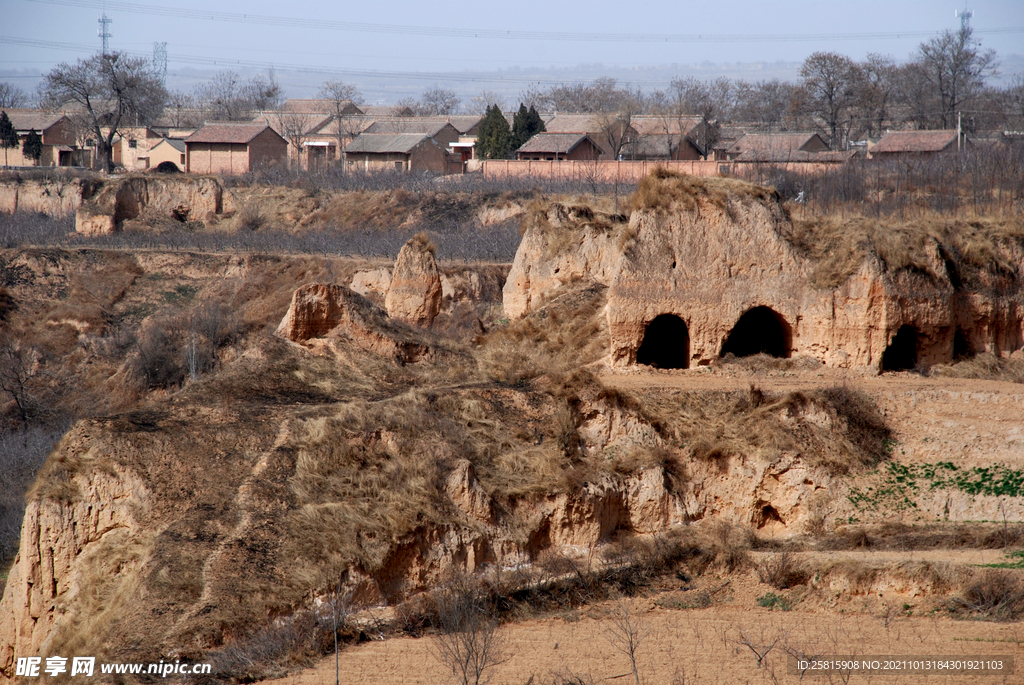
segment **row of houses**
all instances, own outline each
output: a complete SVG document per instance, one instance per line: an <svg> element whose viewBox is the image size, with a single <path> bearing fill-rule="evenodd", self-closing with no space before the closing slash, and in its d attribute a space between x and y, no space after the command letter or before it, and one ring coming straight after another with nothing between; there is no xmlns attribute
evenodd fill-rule
<svg viewBox="0 0 1024 685"><path fill-rule="evenodd" d="M417 117L393 108L360 108L348 102L339 113L326 111L335 104L319 100L288 100L280 112L263 112L246 122L213 122L194 130L164 126L122 128L114 139L113 162L130 170L153 169L163 163L191 173L245 173L257 167L278 164L311 169L339 163L358 171L390 170L459 173L479 168L475 147L481 116ZM777 164L840 165L860 154L873 157L938 154L974 144L954 131L893 131L876 143L845 151L833 151L818 133L758 133L735 128L715 128L698 117L644 115L628 117L591 114L542 114L546 131L535 135L515 152L518 160L545 161L666 161L709 160ZM90 166L93 143L65 114L13 109L6 111L19 134L27 137L29 129L42 133L43 151L39 166ZM31 165L34 161L23 159L20 147L10 152L9 165Z"/></svg>

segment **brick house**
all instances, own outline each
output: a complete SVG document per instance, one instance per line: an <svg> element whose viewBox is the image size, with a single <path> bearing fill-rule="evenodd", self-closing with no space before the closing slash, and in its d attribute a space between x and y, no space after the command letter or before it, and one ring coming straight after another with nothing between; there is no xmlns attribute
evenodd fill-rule
<svg viewBox="0 0 1024 685"><path fill-rule="evenodd" d="M384 133L363 133L355 138L347 147L344 154L347 168L360 171L382 171L386 170L446 172L446 151L430 136L425 134L409 133L388 134Z"/></svg>
<svg viewBox="0 0 1024 685"><path fill-rule="evenodd" d="M164 138L150 149L147 160L149 164L145 167L149 169L154 169L164 162L172 162L180 171L184 171L186 167L186 147L184 141L180 139L176 139Z"/></svg>
<svg viewBox="0 0 1024 685"><path fill-rule="evenodd" d="M219 173L230 174L243 174L261 167L273 165L287 165L288 142L266 124L235 124L218 123L205 125L186 139L186 171L190 173L211 174Z"/></svg>
<svg viewBox="0 0 1024 685"><path fill-rule="evenodd" d="M517 160L555 160L593 161L601 158L603 151L586 133L537 133L517 150Z"/></svg>
<svg viewBox="0 0 1024 685"><path fill-rule="evenodd" d="M31 130L35 130L42 138L42 154L38 162L38 166L71 166L80 161L75 157L78 152L74 124L67 116L58 113L26 109L5 109L19 139L18 147L6 150L7 162L10 166L36 166L36 160L24 158L22 147Z"/></svg>
<svg viewBox="0 0 1024 685"><path fill-rule="evenodd" d="M639 133L622 119L613 114L558 114L545 122L546 133L554 133L586 135L590 138L590 143L599 148L602 160L616 160L616 147L624 159L628 158L628 146L639 138Z"/></svg>
<svg viewBox="0 0 1024 685"><path fill-rule="evenodd" d="M818 133L748 133L740 138L726 150L726 158L730 161L775 163L814 161L815 154L829 152L829 145Z"/></svg>
<svg viewBox="0 0 1024 685"><path fill-rule="evenodd" d="M886 133L870 151L872 158L913 157L927 157L942 154L955 153L958 148L957 144L958 134L957 130L933 130L931 131L891 131ZM967 145L967 139L963 138L960 145Z"/></svg>

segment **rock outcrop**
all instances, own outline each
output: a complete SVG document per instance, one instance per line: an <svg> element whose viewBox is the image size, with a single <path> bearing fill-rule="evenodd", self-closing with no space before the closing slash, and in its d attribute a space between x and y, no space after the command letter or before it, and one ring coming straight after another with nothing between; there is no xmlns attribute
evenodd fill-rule
<svg viewBox="0 0 1024 685"><path fill-rule="evenodd" d="M525 316L569 283L598 282L608 287L607 319L611 335L610 358L615 365L642 363L677 368L706 364L730 351L739 356L762 351L780 357L808 355L834 367L910 368L951 361L956 345L1005 356L1024 345L1024 257L1009 244L1003 247L1018 274L1009 281L969 288L958 282L934 237L923 249L930 263L919 269L890 269L870 252L857 270L835 288L820 288L813 277L814 264L791 242L792 225L776 193L729 179L690 180L668 173L647 178L646 197L655 199L634 209L626 225L584 209L556 205L533 215L504 288L504 310L510 318Z"/></svg>
<svg viewBox="0 0 1024 685"><path fill-rule="evenodd" d="M296 289L288 310L277 329L276 335L300 343L316 338L344 338L375 354L396 359L404 363L418 361L430 352L430 343L408 326L390 319L380 308L350 289L340 285L315 283Z"/></svg>
<svg viewBox="0 0 1024 685"><path fill-rule="evenodd" d="M385 302L385 306L389 316L412 325L429 328L440 310L442 298L442 290L441 279L434 256L434 247L425 234L416 235L405 244L399 253L393 271Z"/></svg>
<svg viewBox="0 0 1024 685"><path fill-rule="evenodd" d="M47 179L0 183L0 212L11 213L19 211L45 214L51 216L66 216L77 211L84 201L90 199L96 189L97 181L68 177L60 171L54 171L52 177Z"/></svg>
<svg viewBox="0 0 1024 685"><path fill-rule="evenodd" d="M230 203L229 197L216 179L203 177L164 177L132 176L107 185L92 199L81 206L76 214L76 231L85 234L108 234L121 229L124 222L140 217L145 211L182 222L193 220L209 221L225 212L225 205Z"/></svg>

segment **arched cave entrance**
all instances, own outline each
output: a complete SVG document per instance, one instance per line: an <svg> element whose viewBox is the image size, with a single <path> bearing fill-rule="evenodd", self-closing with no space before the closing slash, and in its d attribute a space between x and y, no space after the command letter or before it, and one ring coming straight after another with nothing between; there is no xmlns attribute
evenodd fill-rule
<svg viewBox="0 0 1024 685"><path fill-rule="evenodd" d="M958 327L954 335L952 358L954 362L963 361L963 360L973 358L976 354L967 333L961 328Z"/></svg>
<svg viewBox="0 0 1024 685"><path fill-rule="evenodd" d="M688 369L690 341L686 324L678 315L664 314L658 316L647 325L643 340L637 352L636 362L658 368L667 369Z"/></svg>
<svg viewBox="0 0 1024 685"><path fill-rule="evenodd" d="M883 353L881 360L881 371L913 370L917 364L917 345L918 331L913 325L902 325L888 346Z"/></svg>
<svg viewBox="0 0 1024 685"><path fill-rule="evenodd" d="M768 307L760 306L746 311L736 323L722 347L721 356L732 354L737 357L744 357L764 353L774 357L785 358L790 357L792 336L790 327L783 317Z"/></svg>

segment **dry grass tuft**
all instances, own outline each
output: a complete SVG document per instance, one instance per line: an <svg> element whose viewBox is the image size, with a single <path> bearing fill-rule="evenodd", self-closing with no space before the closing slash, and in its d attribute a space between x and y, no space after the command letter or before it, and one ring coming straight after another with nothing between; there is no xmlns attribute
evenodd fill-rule
<svg viewBox="0 0 1024 685"><path fill-rule="evenodd" d="M725 471L733 457L759 452L771 455L787 452L799 454L811 464L826 467L834 473L841 474L876 464L887 458L890 431L878 410L864 393L841 386L803 393L797 392L781 394L768 393L753 385L748 392L679 392L664 396L646 398L646 409L663 429L693 460L716 465L719 471Z"/></svg>
<svg viewBox="0 0 1024 685"><path fill-rule="evenodd" d="M687 211L693 211L703 202L725 209L730 203L748 201L779 202L779 196L775 191L740 180L728 178L706 178L682 174L659 167L642 180L637 190L628 201L628 205L632 211L644 210L667 211L672 208L681 208Z"/></svg>
<svg viewBox="0 0 1024 685"><path fill-rule="evenodd" d="M888 272L907 270L924 274L935 279L949 278L955 287L988 287L1020 278L1011 253L1011 246L1018 250L1024 247L1024 220L1019 216L998 219L984 218L965 220L937 215L905 222L889 218L879 219L860 216L822 216L792 219L792 233L785 237L813 263L812 284L822 288L835 288L847 280L871 254L876 255Z"/></svg>
<svg viewBox="0 0 1024 685"><path fill-rule="evenodd" d="M568 374L582 366L595 361L606 353L609 343L606 318L600 314L606 302L606 289L598 284L565 292L527 316L493 331L482 339L478 355L486 373L497 382L510 385L520 385L544 375Z"/></svg>
<svg viewBox="0 0 1024 685"><path fill-rule="evenodd" d="M1013 359L997 357L987 352L952 364L941 364L932 367L929 373L933 376L1006 381L1016 383L1024 383L1024 358Z"/></svg>
<svg viewBox="0 0 1024 685"><path fill-rule="evenodd" d="M788 552L767 555L754 566L760 582L768 584L777 589L787 589L807 583L810 577L810 573L803 565L799 564L794 556Z"/></svg>
<svg viewBox="0 0 1024 685"><path fill-rule="evenodd" d="M1017 621L1024 615L1024 581L1019 572L1005 570L987 569L978 574L963 587L959 597L951 601L949 607L954 614L965 614L979 618L998 621Z"/></svg>

